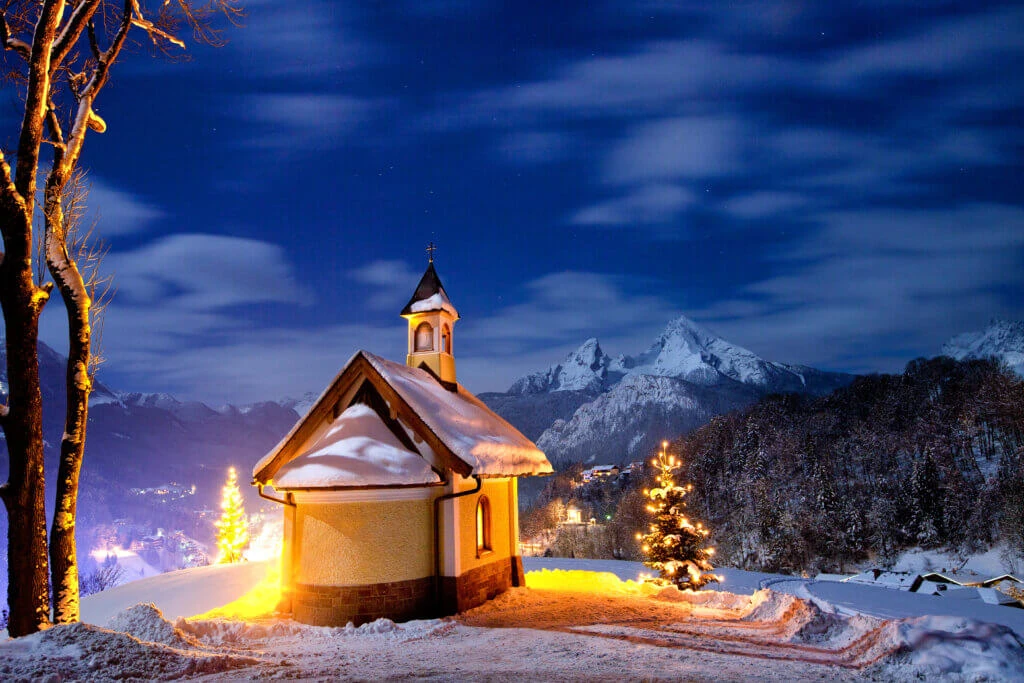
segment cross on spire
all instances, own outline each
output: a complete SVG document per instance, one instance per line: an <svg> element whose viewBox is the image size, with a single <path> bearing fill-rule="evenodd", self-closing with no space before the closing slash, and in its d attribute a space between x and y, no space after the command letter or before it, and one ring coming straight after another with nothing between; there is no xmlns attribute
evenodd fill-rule
<svg viewBox="0 0 1024 683"><path fill-rule="evenodd" d="M428 253L429 263L433 263L434 259L434 253L437 248L435 244L431 241L428 245L426 249L427 255Z"/></svg>

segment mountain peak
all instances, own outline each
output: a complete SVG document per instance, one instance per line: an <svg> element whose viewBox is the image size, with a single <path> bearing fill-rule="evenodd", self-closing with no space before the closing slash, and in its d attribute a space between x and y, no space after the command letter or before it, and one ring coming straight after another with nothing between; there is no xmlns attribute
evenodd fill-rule
<svg viewBox="0 0 1024 683"><path fill-rule="evenodd" d="M566 355L563 361L544 370L522 377L514 382L509 390L509 394L533 394L557 391L576 391L599 392L604 389L610 360L601 348L598 338L589 338L573 351Z"/></svg>
<svg viewBox="0 0 1024 683"><path fill-rule="evenodd" d="M993 318L983 330L963 333L953 337L943 345L941 352L958 360L994 357L999 358L1019 374L1024 376L1024 321L1016 321L1005 319Z"/></svg>
<svg viewBox="0 0 1024 683"><path fill-rule="evenodd" d="M846 376L833 375L808 368L767 361L749 350L725 340L684 315L670 321L648 349L635 356L620 355L613 360L604 353L595 337L588 339L561 362L545 370L521 378L512 385L509 394L534 394L565 390L605 391L616 384L622 377L636 375L670 377L707 387L735 381L766 391L789 391L817 393L830 390L846 381Z"/></svg>

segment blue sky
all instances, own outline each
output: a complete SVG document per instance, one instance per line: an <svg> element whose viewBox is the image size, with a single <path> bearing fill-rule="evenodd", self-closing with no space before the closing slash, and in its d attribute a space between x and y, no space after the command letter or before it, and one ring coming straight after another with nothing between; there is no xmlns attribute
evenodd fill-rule
<svg viewBox="0 0 1024 683"><path fill-rule="evenodd" d="M980 2L600 2L518 3L434 1L375 3L264 0L248 3L248 18L221 49L190 46L190 62L168 64L137 53L121 63L97 107L109 132L88 139L85 157L118 291L104 327L102 380L121 389L169 392L213 402L271 399L320 389L357 347L400 358L406 342L398 312L425 266L424 245L438 243L437 267L463 318L454 332L460 379L474 391L501 390L522 372L546 366L588 337L597 336L610 353L641 351L674 315L685 314L767 358L858 372L895 370L915 356L934 354L949 335L982 327L991 317L1024 317L1024 214L1021 165L1024 149L1024 12L1020 4ZM43 316L44 339L62 348L59 303ZM0 109L9 147L18 105L11 95Z"/></svg>

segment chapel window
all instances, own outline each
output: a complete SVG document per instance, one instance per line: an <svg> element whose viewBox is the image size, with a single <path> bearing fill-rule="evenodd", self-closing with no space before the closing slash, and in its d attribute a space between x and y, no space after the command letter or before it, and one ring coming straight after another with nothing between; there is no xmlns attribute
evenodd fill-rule
<svg viewBox="0 0 1024 683"><path fill-rule="evenodd" d="M433 350L433 330L431 325L427 322L423 322L415 329L414 351L428 351Z"/></svg>
<svg viewBox="0 0 1024 683"><path fill-rule="evenodd" d="M485 496L481 496L478 500L476 508L476 544L478 556L492 549L491 540L491 515L489 499Z"/></svg>
<svg viewBox="0 0 1024 683"><path fill-rule="evenodd" d="M441 352L452 354L451 343L451 332L449 327L446 323L442 328L441 345Z"/></svg>

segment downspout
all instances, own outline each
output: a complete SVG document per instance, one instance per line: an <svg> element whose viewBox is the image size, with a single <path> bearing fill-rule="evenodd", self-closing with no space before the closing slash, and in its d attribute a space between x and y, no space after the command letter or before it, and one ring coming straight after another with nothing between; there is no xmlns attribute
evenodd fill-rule
<svg viewBox="0 0 1024 683"><path fill-rule="evenodd" d="M264 493L264 483L254 481L260 497L269 501L281 504L287 507L296 508L293 494L290 492L285 493L283 498L278 498ZM295 520L292 521L292 532L293 538L289 545L289 556L288 560L289 568L289 575L292 583L294 584L296 574L295 569L296 545L294 538L295 530ZM285 602L284 590L282 592L281 600L278 606L278 611L292 613L290 590L287 604L287 610L281 608L281 603Z"/></svg>
<svg viewBox="0 0 1024 683"><path fill-rule="evenodd" d="M264 493L263 490L265 484L258 482L252 482L257 486L258 494L261 498L287 506L294 507L296 506L292 499L293 497L291 493L285 494L285 498L280 499Z"/></svg>
<svg viewBox="0 0 1024 683"><path fill-rule="evenodd" d="M435 603L437 607L441 608L441 593L442 589L441 574L441 556L440 541L441 523L440 506L443 501L449 500L478 493L482 488L482 478L478 475L471 476L476 482L476 487L470 490L445 494L434 499L434 554L435 562L434 581Z"/></svg>

